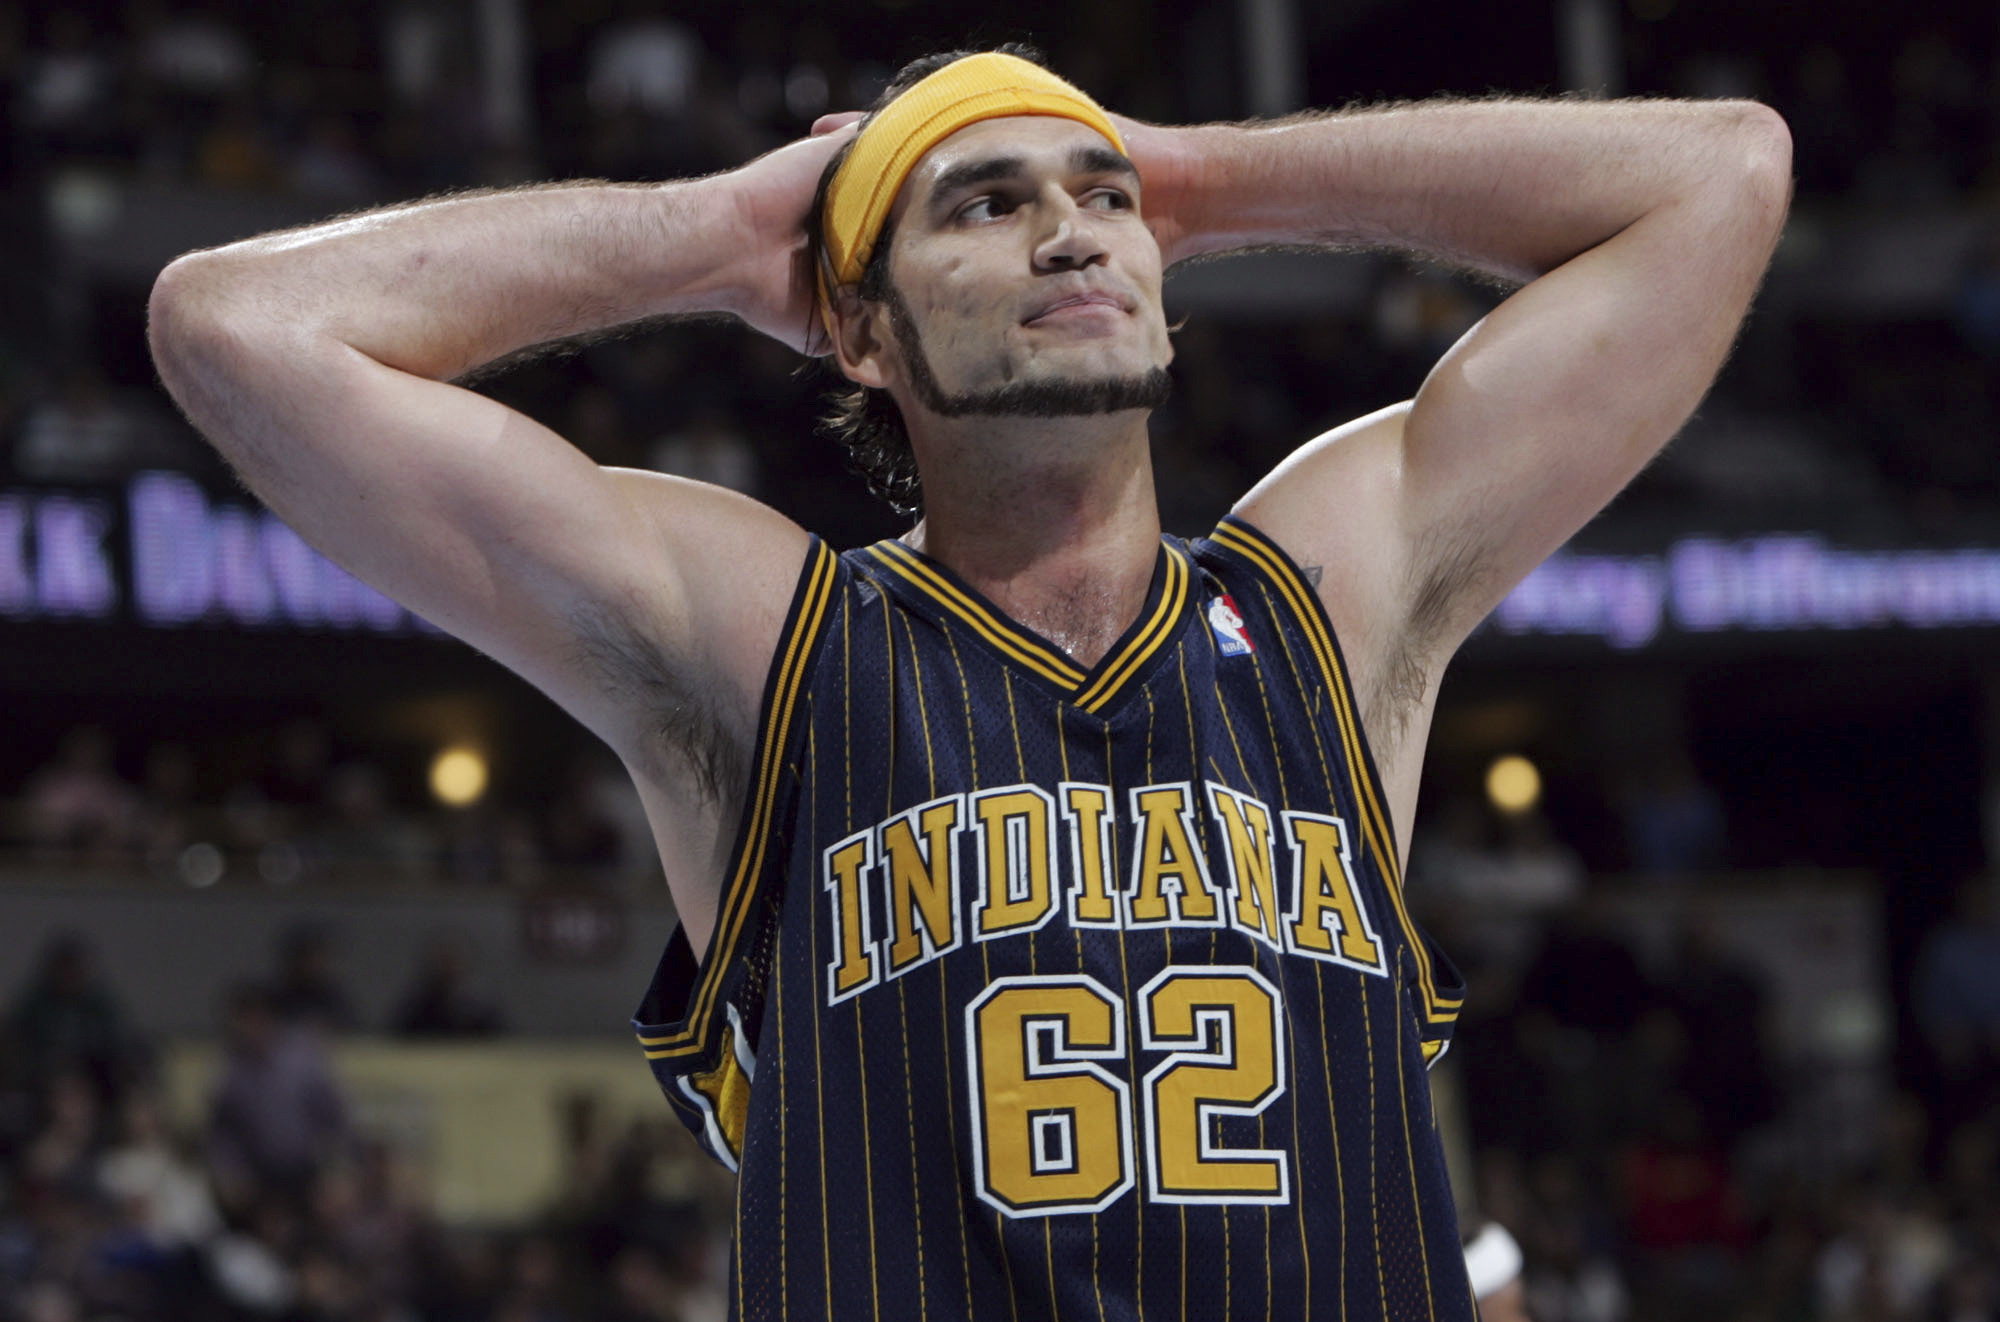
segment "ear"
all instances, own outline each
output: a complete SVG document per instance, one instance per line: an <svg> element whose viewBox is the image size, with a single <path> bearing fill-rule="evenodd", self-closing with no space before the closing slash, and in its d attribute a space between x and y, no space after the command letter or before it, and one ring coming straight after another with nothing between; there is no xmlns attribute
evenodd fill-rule
<svg viewBox="0 0 2000 1322"><path fill-rule="evenodd" d="M832 305L833 351L842 373L863 387L882 388L888 383L894 371L887 357L894 339L887 322L890 313L887 306L862 299L854 286L844 286L835 292Z"/></svg>

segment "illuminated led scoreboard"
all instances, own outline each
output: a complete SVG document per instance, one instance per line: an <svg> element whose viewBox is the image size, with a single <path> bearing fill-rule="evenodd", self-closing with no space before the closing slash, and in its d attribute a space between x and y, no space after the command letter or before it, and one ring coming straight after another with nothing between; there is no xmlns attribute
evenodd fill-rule
<svg viewBox="0 0 2000 1322"><path fill-rule="evenodd" d="M0 489L0 623L119 626L228 635L336 634L414 640L440 636L433 626L328 561L274 515L241 497L218 496L184 473L145 472L116 489ZM1630 554L1568 548L1553 555L1510 594L1476 635L1472 651L1527 656L1589 644L1614 653L1638 653L1733 636L1745 645L1782 635L1942 634L2000 628L2000 545L1854 548L1816 534L1766 533L1737 537L1687 533L1667 540L1663 549Z"/></svg>
<svg viewBox="0 0 2000 1322"><path fill-rule="evenodd" d="M272 513L246 504L213 498L194 480L176 473L152 472L137 475L122 492L19 490L0 492L0 618L22 621L90 621L167 628L216 623L258 630L275 629L433 635L437 629L324 558Z"/></svg>
<svg viewBox="0 0 2000 1322"><path fill-rule="evenodd" d="M1497 635L1591 638L1622 652L1642 649L1674 636L1901 630L1932 631L2000 627L2000 549L1974 546L1861 550L1837 547L1816 535L1773 534L1731 539L1693 535L1674 541L1663 553L1631 555L1560 551L1543 563L1505 599L1483 627Z"/></svg>

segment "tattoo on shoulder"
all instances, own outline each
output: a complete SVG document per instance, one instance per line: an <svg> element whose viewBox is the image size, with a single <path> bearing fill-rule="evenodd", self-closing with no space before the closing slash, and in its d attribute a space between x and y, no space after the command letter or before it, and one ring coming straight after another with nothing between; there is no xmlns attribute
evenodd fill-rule
<svg viewBox="0 0 2000 1322"><path fill-rule="evenodd" d="M1301 572L1308 583L1315 588L1320 586L1323 575L1323 567L1318 565L1301 566Z"/></svg>

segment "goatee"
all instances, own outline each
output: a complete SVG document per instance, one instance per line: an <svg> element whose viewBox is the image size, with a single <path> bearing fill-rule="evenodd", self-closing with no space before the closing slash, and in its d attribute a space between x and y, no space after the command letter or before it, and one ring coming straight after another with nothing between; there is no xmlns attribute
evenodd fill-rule
<svg viewBox="0 0 2000 1322"><path fill-rule="evenodd" d="M888 297L894 333L905 358L914 391L925 408L941 417L994 416L1046 418L1093 415L1138 409L1151 410L1164 406L1171 394L1172 380L1163 366L1136 375L1093 378L1063 378L1015 382L992 388L946 393L935 379L910 313L898 290L890 289Z"/></svg>

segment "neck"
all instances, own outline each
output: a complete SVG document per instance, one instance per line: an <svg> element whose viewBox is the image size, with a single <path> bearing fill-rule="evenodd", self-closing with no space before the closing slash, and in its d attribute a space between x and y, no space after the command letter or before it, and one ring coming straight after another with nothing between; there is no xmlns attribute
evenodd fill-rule
<svg viewBox="0 0 2000 1322"><path fill-rule="evenodd" d="M922 467L925 516L903 540L950 567L1011 617L1049 639L1082 665L1094 665L1138 615L1148 591L1158 553L1160 528L1143 412L1090 419L958 419L915 440Z"/></svg>

